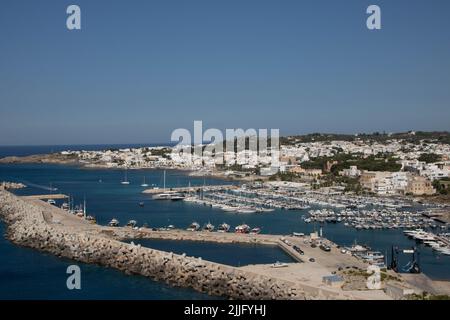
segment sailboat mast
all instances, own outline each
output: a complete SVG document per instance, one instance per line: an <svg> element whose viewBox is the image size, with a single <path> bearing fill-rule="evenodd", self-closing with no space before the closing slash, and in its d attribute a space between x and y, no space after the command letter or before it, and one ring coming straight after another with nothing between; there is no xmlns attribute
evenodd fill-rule
<svg viewBox="0 0 450 320"><path fill-rule="evenodd" d="M86 198L84 198L84 202L83 211L84 218L86 218Z"/></svg>

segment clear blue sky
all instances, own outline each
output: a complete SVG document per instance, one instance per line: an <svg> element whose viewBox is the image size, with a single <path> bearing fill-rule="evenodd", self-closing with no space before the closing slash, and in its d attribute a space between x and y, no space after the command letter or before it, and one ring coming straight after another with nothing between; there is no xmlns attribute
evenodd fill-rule
<svg viewBox="0 0 450 320"><path fill-rule="evenodd" d="M25 1L19 0L1 0L0 5L0 145L33 144L138 143L168 141L173 128L192 128L193 120L203 120L205 127L230 128L280 128L282 134L317 132L359 132L419 130L450 130L450 0L370 0L291 0L148 0L144 1L58 0ZM373 32L366 28L366 9L369 4L379 4L382 10L382 30ZM66 9L69 4L78 4L82 11L82 31L66 30Z"/></svg>

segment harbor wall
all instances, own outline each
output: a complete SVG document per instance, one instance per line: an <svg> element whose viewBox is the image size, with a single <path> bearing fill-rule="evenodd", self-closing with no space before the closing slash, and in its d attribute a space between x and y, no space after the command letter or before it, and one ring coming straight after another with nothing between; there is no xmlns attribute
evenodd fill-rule
<svg viewBox="0 0 450 320"><path fill-rule="evenodd" d="M156 250L122 242L108 237L101 233L72 226L67 226L52 222L42 209L33 205L6 191L0 190L0 215L7 225L6 237L15 244L33 248L84 263L92 263L114 268L123 271L128 274L138 274L176 286L187 287L212 295L235 299L316 299L337 298L321 290L312 290L292 282L265 276L232 267L181 255Z"/></svg>

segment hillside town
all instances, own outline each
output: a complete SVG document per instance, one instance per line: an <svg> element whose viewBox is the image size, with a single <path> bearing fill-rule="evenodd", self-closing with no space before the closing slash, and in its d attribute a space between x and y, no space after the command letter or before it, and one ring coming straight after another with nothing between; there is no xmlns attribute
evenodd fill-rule
<svg viewBox="0 0 450 320"><path fill-rule="evenodd" d="M289 137L283 141L277 154L269 148L264 153L260 150L223 151L217 152L213 149L203 148L203 152L199 155L193 152L184 152L178 147L151 147L128 149L114 149L99 151L63 151L60 155L69 159L74 159L87 166L99 166L109 168L164 168L190 170L195 175L218 175L256 180L286 181L308 183L315 188L338 186L346 186L348 192L364 192L379 195L411 195L418 196L448 193L450 182L450 144L441 142L437 139L417 139L412 142L406 139L388 138L378 141L372 139L356 137L350 141L329 139L321 141L311 141L305 142L299 139ZM274 163L274 155L280 155ZM408 134L414 136L414 131Z"/></svg>

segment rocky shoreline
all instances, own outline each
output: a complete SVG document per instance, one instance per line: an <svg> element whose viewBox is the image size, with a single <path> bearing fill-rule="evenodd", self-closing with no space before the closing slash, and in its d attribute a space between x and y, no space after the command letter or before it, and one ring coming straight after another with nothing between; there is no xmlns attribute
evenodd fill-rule
<svg viewBox="0 0 450 320"><path fill-rule="evenodd" d="M6 237L12 242L18 245L28 247L85 263L91 263L114 268L129 274L138 274L176 286L187 287L212 295L233 299L325 299L320 290L306 294L305 289L292 282L272 278L231 267L194 258L156 250L122 242L100 232L96 232L92 229L79 229L59 224L52 219L51 215L39 208L6 191L0 190L0 215L7 225Z"/></svg>

